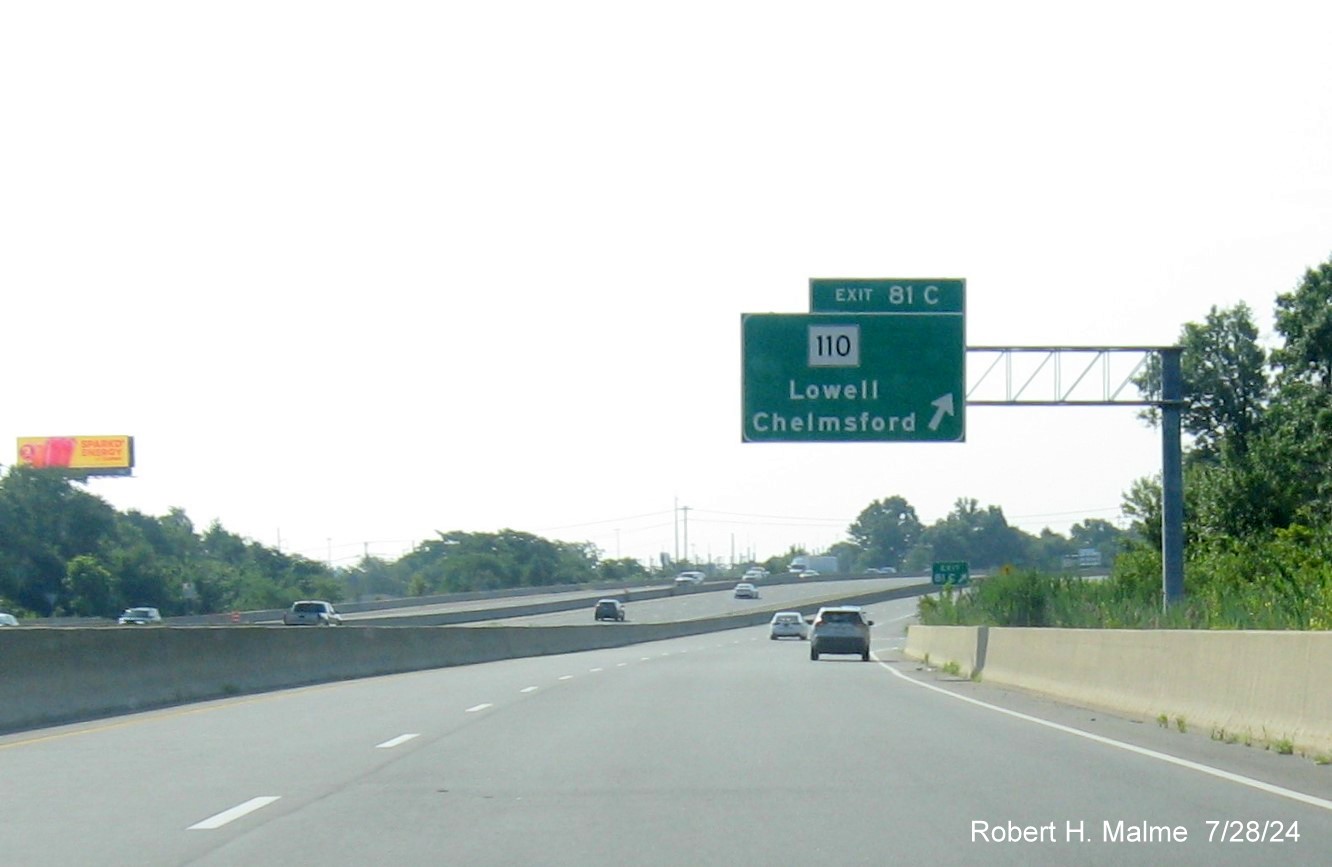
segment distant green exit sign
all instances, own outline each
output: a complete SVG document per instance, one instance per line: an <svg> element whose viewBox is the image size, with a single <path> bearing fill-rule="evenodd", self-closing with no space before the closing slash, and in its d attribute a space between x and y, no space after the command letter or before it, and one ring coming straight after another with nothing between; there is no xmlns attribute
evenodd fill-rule
<svg viewBox="0 0 1332 867"><path fill-rule="evenodd" d="M964 585L970 583L969 564L965 561L941 561L932 563L932 585Z"/></svg>
<svg viewBox="0 0 1332 867"><path fill-rule="evenodd" d="M965 278L810 278L810 313L903 313L963 314L965 310Z"/></svg>

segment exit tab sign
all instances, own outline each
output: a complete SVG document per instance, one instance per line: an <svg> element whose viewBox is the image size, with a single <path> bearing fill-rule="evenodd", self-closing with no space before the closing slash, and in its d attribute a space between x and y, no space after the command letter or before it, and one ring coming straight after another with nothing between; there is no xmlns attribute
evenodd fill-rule
<svg viewBox="0 0 1332 867"><path fill-rule="evenodd" d="M897 313L901 314L924 313L948 313L963 314L965 305L965 278L810 278L810 313Z"/></svg>

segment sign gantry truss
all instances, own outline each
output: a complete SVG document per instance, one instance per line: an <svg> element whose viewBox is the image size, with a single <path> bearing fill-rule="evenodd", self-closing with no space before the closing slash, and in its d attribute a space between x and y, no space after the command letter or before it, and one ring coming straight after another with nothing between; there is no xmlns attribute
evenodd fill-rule
<svg viewBox="0 0 1332 867"><path fill-rule="evenodd" d="M1152 357L1162 352L1163 347L1010 347L968 346L968 375L966 403L971 406L1158 406L1163 402L1143 395L1133 380L1149 368Z"/></svg>
<svg viewBox="0 0 1332 867"><path fill-rule="evenodd" d="M967 346L968 363L978 360L979 378L969 381L966 406L1151 406L1159 408L1162 436L1162 572L1163 604L1167 606L1184 598L1183 503L1181 416L1184 405L1180 347L995 347ZM1158 380L1159 396L1154 399L1142 394L1133 378L1150 370Z"/></svg>

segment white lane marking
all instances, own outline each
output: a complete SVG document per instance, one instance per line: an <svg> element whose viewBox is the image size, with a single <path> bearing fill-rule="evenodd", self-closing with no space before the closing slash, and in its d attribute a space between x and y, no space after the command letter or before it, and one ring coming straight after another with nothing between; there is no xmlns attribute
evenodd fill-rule
<svg viewBox="0 0 1332 867"><path fill-rule="evenodd" d="M537 690L539 688L536 686L529 686L520 690L521 693L529 693Z"/></svg>
<svg viewBox="0 0 1332 867"><path fill-rule="evenodd" d="M643 656L645 657L640 657L640 661L650 661L651 657Z"/></svg>
<svg viewBox="0 0 1332 867"><path fill-rule="evenodd" d="M1192 761L1112 739L994 705L911 678L901 673L876 657L875 661L890 673L907 682L980 707L1105 745L1154 759L1258 790L1290 799L1332 812L1332 801L1292 790Z"/></svg>
<svg viewBox="0 0 1332 867"><path fill-rule="evenodd" d="M419 733L408 733L396 737L377 745L376 749L390 749L400 745L420 736Z"/></svg>
<svg viewBox="0 0 1332 867"><path fill-rule="evenodd" d="M621 662L616 664L618 665L615 667L626 667L629 663L625 662Z"/></svg>
<svg viewBox="0 0 1332 867"><path fill-rule="evenodd" d="M482 710L487 709L494 706L493 703L482 703L466 709L465 712L470 713L478 712Z"/></svg>
<svg viewBox="0 0 1332 867"><path fill-rule="evenodd" d="M883 622L886 623L891 623L898 622L904 620L917 618L917 614L909 614L903 616L891 619Z"/></svg>
<svg viewBox="0 0 1332 867"><path fill-rule="evenodd" d="M215 830L245 816L278 800L281 796L260 796L252 799L215 815L191 826L186 830Z"/></svg>
<svg viewBox="0 0 1332 867"><path fill-rule="evenodd" d="M563 675L558 678L559 681L566 681L572 679L574 675Z"/></svg>
<svg viewBox="0 0 1332 867"><path fill-rule="evenodd" d="M605 670L601 667L595 667L588 670L591 673L603 672L601 671Z"/></svg>

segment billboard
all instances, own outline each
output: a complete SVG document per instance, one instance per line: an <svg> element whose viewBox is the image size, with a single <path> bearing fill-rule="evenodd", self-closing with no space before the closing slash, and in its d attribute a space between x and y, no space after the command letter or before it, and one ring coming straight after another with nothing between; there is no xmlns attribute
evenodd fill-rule
<svg viewBox="0 0 1332 867"><path fill-rule="evenodd" d="M124 435L104 436L42 437L22 437L18 439L18 465L26 467L68 469L84 475L129 475L134 465L133 437Z"/></svg>

